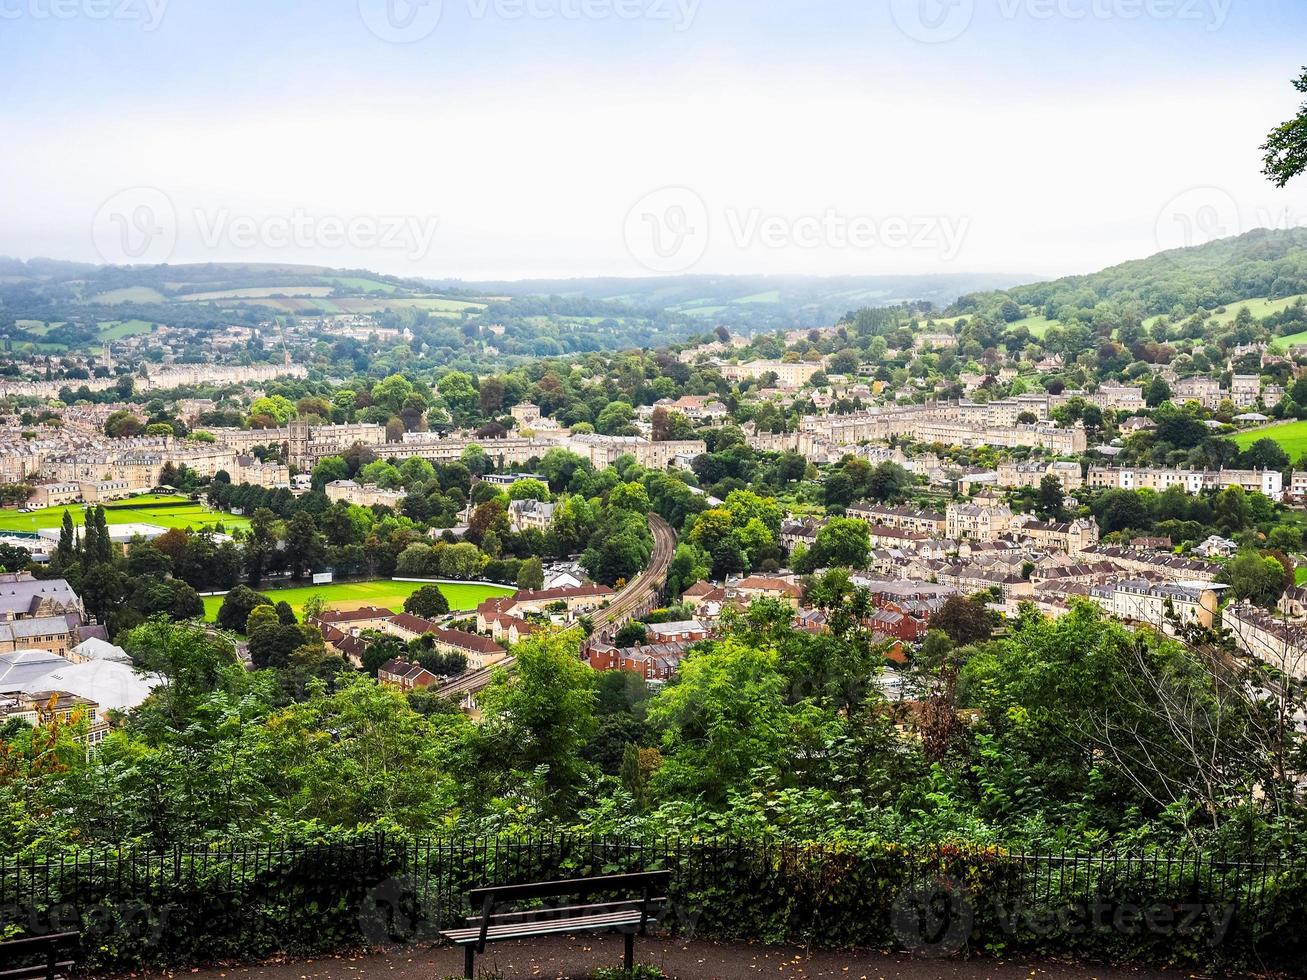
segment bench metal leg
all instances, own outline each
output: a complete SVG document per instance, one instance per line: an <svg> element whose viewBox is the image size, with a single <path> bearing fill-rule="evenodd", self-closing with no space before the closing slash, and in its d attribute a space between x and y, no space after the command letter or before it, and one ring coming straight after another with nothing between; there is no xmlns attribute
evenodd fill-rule
<svg viewBox="0 0 1307 980"><path fill-rule="evenodd" d="M633 970L634 932L630 931L625 933L624 966L625 970L629 973Z"/></svg>
<svg viewBox="0 0 1307 980"><path fill-rule="evenodd" d="M473 980L474 976L474 964L475 948L471 944L464 946L465 954L464 977L468 980Z"/></svg>

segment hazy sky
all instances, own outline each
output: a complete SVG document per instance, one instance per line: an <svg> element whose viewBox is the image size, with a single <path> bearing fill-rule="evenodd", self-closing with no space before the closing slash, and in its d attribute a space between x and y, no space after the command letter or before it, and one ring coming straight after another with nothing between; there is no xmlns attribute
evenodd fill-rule
<svg viewBox="0 0 1307 980"><path fill-rule="evenodd" d="M0 254L100 261L289 261L463 278L753 272L850 273L986 271L1047 275L1081 271L1262 225L1307 224L1307 180L1280 192L1260 177L1259 143L1299 102L1289 83L1306 61L1307 3L1294 0L442 0L0 0Z"/></svg>

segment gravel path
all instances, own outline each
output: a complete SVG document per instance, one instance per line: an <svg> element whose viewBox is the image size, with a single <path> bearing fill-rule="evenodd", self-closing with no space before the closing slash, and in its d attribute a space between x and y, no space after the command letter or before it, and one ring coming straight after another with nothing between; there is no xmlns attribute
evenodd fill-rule
<svg viewBox="0 0 1307 980"><path fill-rule="evenodd" d="M1125 980L1186 980L1202 975L1188 972L1070 965L1020 958L1008 961L915 959L907 955L876 952L818 952L810 954L795 948L649 939L637 940L636 962L658 966L675 980L734 980L768 975L801 980L831 976L856 980ZM462 954L458 949L409 947L378 954L332 957L301 961L276 961L257 966L204 969L187 974L195 980L368 980L385 977L389 980L436 980L462 976ZM621 938L613 936L562 937L492 945L477 961L478 972L510 979L581 980L596 967L621 965Z"/></svg>

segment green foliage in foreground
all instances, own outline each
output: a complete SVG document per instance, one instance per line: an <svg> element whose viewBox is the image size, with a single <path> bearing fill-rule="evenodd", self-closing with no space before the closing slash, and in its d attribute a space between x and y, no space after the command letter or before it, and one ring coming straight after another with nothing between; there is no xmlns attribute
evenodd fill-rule
<svg viewBox="0 0 1307 980"><path fill-rule="evenodd" d="M476 834L578 829L607 834L777 834L796 839L886 840L904 843L945 840L1084 848L1119 842L1253 847L1271 854L1286 846L1305 821L1292 776L1305 765L1302 741L1278 720L1286 705L1256 700L1210 638L1192 648L1126 629L1084 604L1056 622L1027 614L1001 639L970 645L975 633L935 634L909 678L924 691L924 710L913 712L885 699L875 679L885 667L881 647L859 624L867 598L835 572L814 584L814 594L829 610L834 633L814 635L792 629L787 607L765 600L730 622L722 639L697 646L672 684L653 694L623 675L596 675L577 658L580 631L539 635L519 645L516 675L499 677L482 695L480 724L430 696L409 698L362 675L332 667L320 650L289 644L250 673L212 635L191 625L152 621L124 638L143 668L164 675L165 684L92 753L42 749L42 730L5 732L0 750L0 851L16 855L46 852L64 845L259 840L353 828ZM270 637L283 627L270 609L258 613Z"/></svg>
<svg viewBox="0 0 1307 980"><path fill-rule="evenodd" d="M861 625L869 600L838 570L813 583L812 595L829 611L831 634L794 631L788 606L763 600L727 622L723 638L696 646L675 681L654 694L627 674L596 675L578 658L579 631L537 635L517 647L517 670L483 692L479 724L432 694L406 695L336 666L306 645L247 672L224 637L190 625L151 619L123 640L141 667L162 675L165 684L90 755L76 741L79 721L0 730L0 853L55 862L99 847L171 854L149 874L151 901L175 905L168 947L103 951L105 963L184 962L280 949L322 950L358 941L359 908L386 881L432 880L448 902L501 871L535 876L610 873L645 858L671 866L695 927L713 937L878 946L896 941L887 924L894 901L922 877L952 876L983 895L1025 900L1028 868L1009 849L1079 854L1238 855L1242 866L1289 867L1306 822L1293 782L1306 763L1300 737L1279 722L1287 705L1255 699L1213 636L1194 635L1190 645L1127 630L1086 603L1053 622L1028 609L999 640L933 633L909 679L923 687L918 709L908 710L881 695L882 648ZM1254 887L1251 877L1229 879L1230 901L1290 920L1303 909L1301 871L1275 871ZM1170 901L1193 880L1163 861L1145 882L1098 863L1094 886L1133 901ZM1068 947L1098 954L1201 961L1208 948L1109 935ZM978 933L991 948L1062 948L1052 939L1001 934L988 908ZM1240 920L1241 945L1221 950L1227 962L1247 961L1260 919ZM534 834L601 841L552 851L519 843ZM269 606L250 612L260 636L289 628ZM228 854L252 844L268 855L254 871ZM663 849L611 848L602 841L660 841ZM71 888L99 888L84 863ZM386 834L393 848L355 842ZM288 923L285 908L306 910Z"/></svg>

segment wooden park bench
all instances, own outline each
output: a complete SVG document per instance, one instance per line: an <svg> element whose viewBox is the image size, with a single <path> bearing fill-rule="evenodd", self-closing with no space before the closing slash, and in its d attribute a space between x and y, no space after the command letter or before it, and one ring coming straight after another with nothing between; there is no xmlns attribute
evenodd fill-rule
<svg viewBox="0 0 1307 980"><path fill-rule="evenodd" d="M670 879L670 871L657 871L577 879L479 888L468 892L472 908L480 907L480 914L467 917L468 927L441 932L444 938L465 949L465 978L473 978L474 956L483 953L488 943L570 933L620 931L625 934L625 969L633 969L634 938L637 933L644 935L648 926L656 922L654 915L662 909ZM495 910L509 904L561 897L575 898L580 904L500 911ZM594 895L614 896L609 900L589 903Z"/></svg>
<svg viewBox="0 0 1307 980"><path fill-rule="evenodd" d="M80 935L77 931L18 939L0 943L0 980L62 980L68 976L74 964L71 949L77 945ZM29 965L14 965L22 962Z"/></svg>

